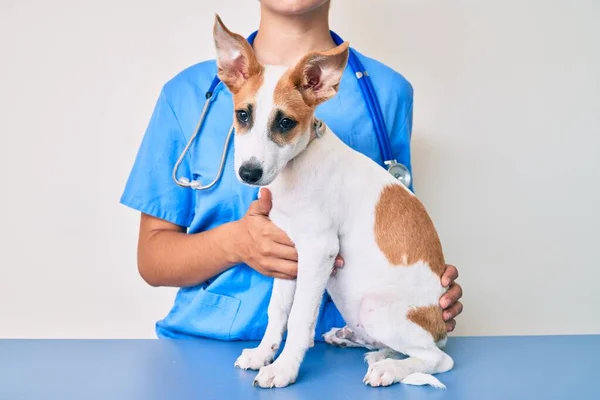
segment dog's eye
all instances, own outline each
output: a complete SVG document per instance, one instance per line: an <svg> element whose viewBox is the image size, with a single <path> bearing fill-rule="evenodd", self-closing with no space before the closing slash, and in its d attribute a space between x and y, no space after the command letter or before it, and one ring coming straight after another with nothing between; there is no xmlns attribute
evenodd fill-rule
<svg viewBox="0 0 600 400"><path fill-rule="evenodd" d="M288 118L284 118L280 121L279 125L282 130L286 131L292 129L296 124L296 122Z"/></svg>
<svg viewBox="0 0 600 400"><path fill-rule="evenodd" d="M238 110L236 113L237 118L241 123L245 123L248 122L249 116L247 112L243 110Z"/></svg>

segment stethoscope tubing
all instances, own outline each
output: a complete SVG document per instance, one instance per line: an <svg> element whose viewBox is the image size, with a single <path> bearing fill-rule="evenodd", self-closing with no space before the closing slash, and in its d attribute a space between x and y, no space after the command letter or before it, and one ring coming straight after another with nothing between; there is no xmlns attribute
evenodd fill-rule
<svg viewBox="0 0 600 400"><path fill-rule="evenodd" d="M387 162L394 160L391 150L391 146L379 104L367 71L362 64L354 51L350 49L348 62L357 80L362 93L374 126L382 159L385 166ZM344 42L337 34L331 32L332 37L337 46Z"/></svg>

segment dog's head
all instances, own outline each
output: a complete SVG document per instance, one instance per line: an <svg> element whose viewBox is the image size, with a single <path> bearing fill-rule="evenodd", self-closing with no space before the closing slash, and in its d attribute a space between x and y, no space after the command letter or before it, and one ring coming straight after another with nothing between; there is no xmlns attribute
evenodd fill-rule
<svg viewBox="0 0 600 400"><path fill-rule="evenodd" d="M264 186L270 184L289 161L305 149L309 142L314 128L314 111L317 106L337 94L340 82L348 60L349 47L347 42L325 52L315 52L307 54L290 69L259 64L252 48L245 38L228 30L217 14L213 30L219 79L228 87L233 96L235 137L234 138L235 169L238 179L243 183L255 186Z"/></svg>

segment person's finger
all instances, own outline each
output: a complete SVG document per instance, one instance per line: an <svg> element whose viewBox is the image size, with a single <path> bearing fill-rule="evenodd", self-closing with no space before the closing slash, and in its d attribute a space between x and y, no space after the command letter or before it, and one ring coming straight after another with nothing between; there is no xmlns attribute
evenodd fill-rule
<svg viewBox="0 0 600 400"><path fill-rule="evenodd" d="M298 266L297 262L281 259L271 257L267 257L263 263L263 267L271 273L279 273L290 276L295 278L297 275L297 270Z"/></svg>
<svg viewBox="0 0 600 400"><path fill-rule="evenodd" d="M461 302L456 302L456 303L447 309L443 312L443 318L445 321L449 321L454 319L462 312L463 308L463 306Z"/></svg>
<svg viewBox="0 0 600 400"><path fill-rule="evenodd" d="M274 278L288 280L292 280L296 278L295 276L291 276L278 272L272 272L267 274L267 275L272 277Z"/></svg>
<svg viewBox="0 0 600 400"><path fill-rule="evenodd" d="M298 262L298 255L297 251L295 247L282 244L275 242L268 242L262 250L264 256L276 259L280 259Z"/></svg>
<svg viewBox="0 0 600 400"><path fill-rule="evenodd" d="M442 276L442 286L447 287L452 283L458 278L458 271L456 267L452 265L448 264L447 264L444 272Z"/></svg>
<svg viewBox="0 0 600 400"><path fill-rule="evenodd" d="M440 298L440 306L445 309L454 304L461 298L463 293L462 288L459 284L453 283L444 295Z"/></svg>
<svg viewBox="0 0 600 400"><path fill-rule="evenodd" d="M252 203L249 209L250 213L254 215L259 215L268 216L269 213L272 207L272 197L271 192L267 189L262 189L259 198Z"/></svg>
<svg viewBox="0 0 600 400"><path fill-rule="evenodd" d="M342 268L344 265L344 260L342 256L338 254L335 259L334 264L335 268Z"/></svg>
<svg viewBox="0 0 600 400"><path fill-rule="evenodd" d="M447 332L451 332L455 329L456 325L456 321L452 319L452 320L446 322L446 328Z"/></svg>
<svg viewBox="0 0 600 400"><path fill-rule="evenodd" d="M256 264L252 264L252 268L253 268L262 275L282 279L295 279L297 275L287 273L280 271L273 267L277 260L271 259L264 259Z"/></svg>
<svg viewBox="0 0 600 400"><path fill-rule="evenodd" d="M269 223L268 227L266 229L266 236L270 239L277 243L288 246L294 247L294 244L284 231L282 230L273 223Z"/></svg>

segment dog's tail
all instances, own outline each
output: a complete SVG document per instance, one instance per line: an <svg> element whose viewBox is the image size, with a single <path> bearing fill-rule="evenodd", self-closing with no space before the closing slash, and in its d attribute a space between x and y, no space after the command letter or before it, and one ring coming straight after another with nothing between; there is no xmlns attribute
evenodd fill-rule
<svg viewBox="0 0 600 400"><path fill-rule="evenodd" d="M411 385L429 385L435 388L442 389L446 389L445 385L432 375L423 373L412 373L407 376L401 380L401 383Z"/></svg>

